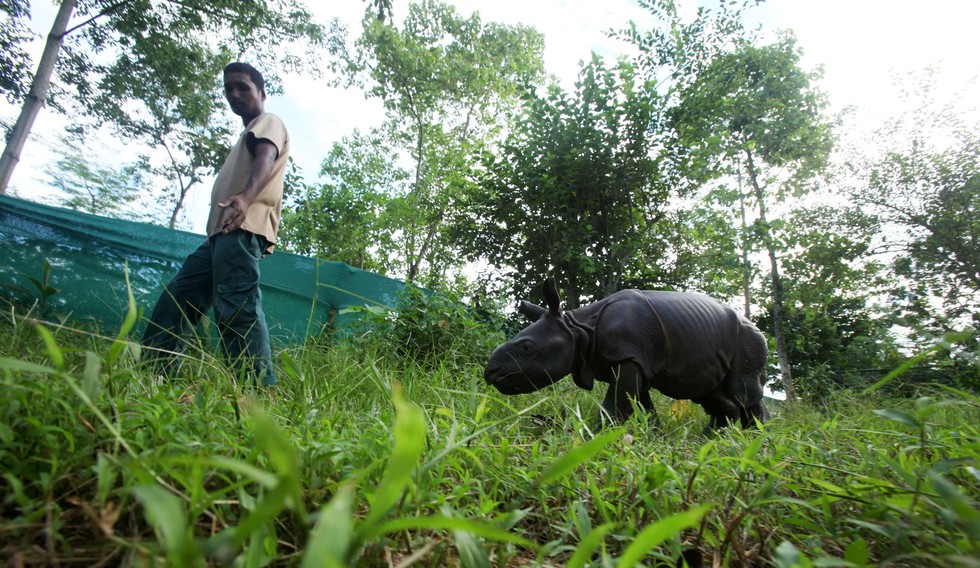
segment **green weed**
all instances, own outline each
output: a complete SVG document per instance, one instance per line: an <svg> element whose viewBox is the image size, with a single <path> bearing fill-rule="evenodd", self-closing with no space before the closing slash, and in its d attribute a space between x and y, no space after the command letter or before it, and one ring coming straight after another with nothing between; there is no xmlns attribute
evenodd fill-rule
<svg viewBox="0 0 980 568"><path fill-rule="evenodd" d="M625 425L596 430L600 392L586 393L567 380L536 394L505 398L482 384L483 353L452 348L453 361L390 356L388 342L349 342L282 349L278 360L281 382L272 392L241 387L218 360L203 352L192 361L193 380L162 382L142 369L139 347L130 339L136 313L132 310L119 332L105 338L94 330L44 325L17 316L3 322L0 373L0 554L16 563L205 566L673 566L683 562L730 566L976 566L979 557L980 401L973 393L938 387L911 399L887 399L881 392L838 392L818 406L793 405L756 430L730 429L705 437L703 412L671 414L671 401L658 397L659 429L641 413Z"/></svg>

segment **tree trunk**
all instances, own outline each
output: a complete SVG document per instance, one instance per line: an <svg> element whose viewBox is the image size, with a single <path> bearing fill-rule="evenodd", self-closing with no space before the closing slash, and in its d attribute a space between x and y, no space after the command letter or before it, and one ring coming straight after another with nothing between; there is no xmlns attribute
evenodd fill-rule
<svg viewBox="0 0 980 568"><path fill-rule="evenodd" d="M739 201L741 217L742 245L743 285L744 307L744 315L746 319L750 319L751 291L751 264L749 258L749 238L745 202L745 195L742 190L742 186L741 169L739 168L738 176L739 178Z"/></svg>
<svg viewBox="0 0 980 568"><path fill-rule="evenodd" d="M763 192L758 180L758 176L754 166L751 152L746 150L748 175L759 205L760 220L765 228L763 238L771 264L771 272L773 303L773 329L776 341L777 358L787 402L792 403L796 400L795 387L792 376L787 343L783 326L783 309L782 286L778 266L778 260L774 244L769 229Z"/></svg>
<svg viewBox="0 0 980 568"><path fill-rule="evenodd" d="M35 120L44 102L51 84L51 80L64 39L68 23L76 5L76 0L62 0L59 10L46 41L45 47L41 57L29 92L0 159L0 194L5 194L14 170L20 159L22 151Z"/></svg>
<svg viewBox="0 0 980 568"><path fill-rule="evenodd" d="M181 181L181 187L179 196L170 216L169 225L169 229L176 229L177 221L179 217L179 212L183 209L184 202L192 184L184 187Z"/></svg>

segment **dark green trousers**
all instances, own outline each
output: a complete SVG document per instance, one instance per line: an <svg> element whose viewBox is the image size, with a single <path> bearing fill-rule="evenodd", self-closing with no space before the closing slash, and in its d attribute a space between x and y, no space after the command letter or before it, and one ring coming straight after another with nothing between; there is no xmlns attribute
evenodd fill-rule
<svg viewBox="0 0 980 568"><path fill-rule="evenodd" d="M219 331L222 349L233 370L265 385L272 385L277 383L272 364L269 335L262 306L258 263L267 245L266 238L243 230L212 236L188 257L172 281L167 284L152 313L142 340L143 346L157 351L146 354L157 361L164 375L174 376L179 366L175 354L181 352L194 333L203 314L213 308L215 322Z"/></svg>

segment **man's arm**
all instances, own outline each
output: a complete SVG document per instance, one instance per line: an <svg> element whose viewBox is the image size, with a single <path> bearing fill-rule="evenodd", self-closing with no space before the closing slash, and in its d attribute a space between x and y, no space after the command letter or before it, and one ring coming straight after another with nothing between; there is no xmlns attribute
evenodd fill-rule
<svg viewBox="0 0 980 568"><path fill-rule="evenodd" d="M256 197L261 188L265 187L271 176L273 165L278 156L278 150L274 143L267 140L261 139L255 141L254 150L254 160L247 183L243 191L218 204L222 208L228 208L230 212L223 222L222 232L227 233L239 229L245 221L247 210Z"/></svg>

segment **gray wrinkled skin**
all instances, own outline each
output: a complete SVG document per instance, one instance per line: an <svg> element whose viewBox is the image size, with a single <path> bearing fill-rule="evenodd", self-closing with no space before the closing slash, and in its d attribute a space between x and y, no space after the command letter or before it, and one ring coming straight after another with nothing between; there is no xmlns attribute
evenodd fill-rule
<svg viewBox="0 0 980 568"><path fill-rule="evenodd" d="M711 418L711 429L737 422L746 428L769 417L762 400L768 344L760 331L733 308L701 294L642 290L623 290L592 304L562 313L554 279L547 279L544 288L548 309L523 301L518 310L533 323L495 350L485 368L484 379L503 394L529 393L545 387L571 373L577 386L591 391L595 380L610 383L602 406L609 417L622 422L630 417L635 406L653 414L654 410L649 391L653 388L674 399L688 399L702 406Z"/></svg>

